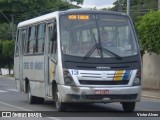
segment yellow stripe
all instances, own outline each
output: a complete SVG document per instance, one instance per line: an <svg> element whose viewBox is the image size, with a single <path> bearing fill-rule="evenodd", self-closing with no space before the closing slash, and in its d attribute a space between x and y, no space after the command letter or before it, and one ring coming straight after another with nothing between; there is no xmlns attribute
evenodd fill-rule
<svg viewBox="0 0 160 120"><path fill-rule="evenodd" d="M50 80L53 80L54 78L55 68L54 70L55 64L52 63L51 67L50 76Z"/></svg>
<svg viewBox="0 0 160 120"><path fill-rule="evenodd" d="M115 75L114 78L114 80L118 81L122 80L124 72L124 70L118 70Z"/></svg>

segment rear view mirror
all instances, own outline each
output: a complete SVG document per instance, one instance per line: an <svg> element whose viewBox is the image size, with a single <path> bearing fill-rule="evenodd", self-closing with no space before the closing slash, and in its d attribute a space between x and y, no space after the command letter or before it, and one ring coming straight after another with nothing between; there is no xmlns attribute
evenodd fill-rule
<svg viewBox="0 0 160 120"><path fill-rule="evenodd" d="M50 41L55 41L57 36L57 30L56 25L56 21L52 21L52 22L48 24L48 30L49 34L48 32L49 36Z"/></svg>
<svg viewBox="0 0 160 120"><path fill-rule="evenodd" d="M143 49L140 49L140 52L142 58L144 54L145 53Z"/></svg>
<svg viewBox="0 0 160 120"><path fill-rule="evenodd" d="M50 30L49 33L49 37L51 41L55 41L56 39L57 34L56 36L57 32L56 29L52 29L54 30Z"/></svg>

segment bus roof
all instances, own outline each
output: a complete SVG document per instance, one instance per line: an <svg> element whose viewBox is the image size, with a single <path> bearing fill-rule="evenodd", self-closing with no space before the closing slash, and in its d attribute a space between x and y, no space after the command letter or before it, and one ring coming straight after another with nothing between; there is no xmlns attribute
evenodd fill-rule
<svg viewBox="0 0 160 120"><path fill-rule="evenodd" d="M105 13L110 14L123 15L127 15L124 13L115 12L111 11L97 10L80 9L68 9L70 10L62 11L58 11L47 14L37 17L31 19L21 22L18 24L18 28L24 27L29 25L44 21L50 20L52 19L59 14L71 14L71 13L73 14L78 13L82 13L83 11L84 15L86 13Z"/></svg>
<svg viewBox="0 0 160 120"><path fill-rule="evenodd" d="M24 27L35 23L42 22L42 21L49 20L56 16L58 13L58 11L57 11L55 12L54 12L44 15L30 19L19 23L18 26L18 28Z"/></svg>

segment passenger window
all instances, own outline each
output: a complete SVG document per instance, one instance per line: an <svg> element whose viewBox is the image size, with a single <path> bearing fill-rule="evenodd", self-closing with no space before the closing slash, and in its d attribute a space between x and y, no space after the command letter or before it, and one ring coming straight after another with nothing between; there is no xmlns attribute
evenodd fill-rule
<svg viewBox="0 0 160 120"><path fill-rule="evenodd" d="M26 29L23 29L21 32L21 42L20 42L22 49L22 55L24 53L24 49L26 38L27 37L26 34Z"/></svg>
<svg viewBox="0 0 160 120"><path fill-rule="evenodd" d="M35 51L35 47L36 35L36 26L31 26L33 27L29 27L29 38L27 44L27 53L33 53Z"/></svg>
<svg viewBox="0 0 160 120"><path fill-rule="evenodd" d="M38 33L37 36L36 51L36 52L41 53L45 52L44 51L44 47L45 33L45 23L38 25L37 28Z"/></svg>

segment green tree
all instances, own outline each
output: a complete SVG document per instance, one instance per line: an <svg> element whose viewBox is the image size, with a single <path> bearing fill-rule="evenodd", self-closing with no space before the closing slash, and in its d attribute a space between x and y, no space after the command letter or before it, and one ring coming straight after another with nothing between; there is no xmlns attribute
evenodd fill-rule
<svg viewBox="0 0 160 120"><path fill-rule="evenodd" d="M81 4L82 5L84 1L85 0L69 0L72 2L77 2L77 5Z"/></svg>
<svg viewBox="0 0 160 120"><path fill-rule="evenodd" d="M70 9L77 8L81 8L78 6L74 5L67 2L58 1L56 4L55 3L51 9L51 11L65 10Z"/></svg>
<svg viewBox="0 0 160 120"><path fill-rule="evenodd" d="M13 15L15 25L21 21L32 18L38 16L48 13L58 10L73 8L77 8L78 7L67 2L64 2L60 0L0 0L0 9L9 19L11 22L11 16ZM1 19L2 18L0 22L6 22L6 18L1 15Z"/></svg>
<svg viewBox="0 0 160 120"><path fill-rule="evenodd" d="M130 15L134 22L135 20L135 23L138 19L138 16L142 16L149 12L151 9L156 10L158 9L158 0L130 0ZM126 14L127 8L127 0L122 0L122 12L125 12ZM118 1L116 1L112 4L115 5L109 10L114 11L118 11Z"/></svg>
<svg viewBox="0 0 160 120"><path fill-rule="evenodd" d="M3 13L3 15L0 11L0 39L11 39L12 37L12 33L11 31L12 29L15 35L16 33L15 27L11 28L10 24L11 24L12 21L14 25L13 26L16 26L19 22L35 17L48 13L59 10L64 10L72 8L78 8L78 6L74 5L71 4L67 2L63 2L60 0L0 0L0 9ZM7 20L6 18L7 16Z"/></svg>
<svg viewBox="0 0 160 120"><path fill-rule="evenodd" d="M138 29L139 39L140 43L142 48L144 48L142 49L149 52L149 53L153 52L157 54L160 54L160 26L159 28L160 24L160 11L152 11L154 10L151 11L147 14L142 17L140 17L138 22L136 23L137 31Z"/></svg>
<svg viewBox="0 0 160 120"><path fill-rule="evenodd" d="M12 39L11 33L11 29L10 25L6 23L2 23L1 25L0 23L1 28L0 26L0 40L7 39Z"/></svg>
<svg viewBox="0 0 160 120"><path fill-rule="evenodd" d="M2 49L3 45L3 44L1 40L0 41L0 76L2 72L1 73L1 69L3 65L3 60L2 51L3 47Z"/></svg>
<svg viewBox="0 0 160 120"><path fill-rule="evenodd" d="M3 66L3 57L2 53L3 47L3 42L4 41L0 40L0 71ZM1 74L1 70L0 72Z"/></svg>
<svg viewBox="0 0 160 120"><path fill-rule="evenodd" d="M14 52L14 43L16 43L12 40L5 40L1 43L3 43L2 49L3 47L2 51L2 55L1 53L3 60L2 58L3 62L2 61L4 67L4 64L6 68L7 66L9 69L9 73L10 75L10 70L13 66Z"/></svg>

